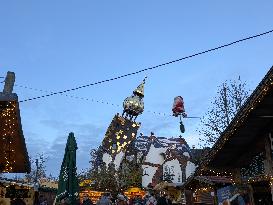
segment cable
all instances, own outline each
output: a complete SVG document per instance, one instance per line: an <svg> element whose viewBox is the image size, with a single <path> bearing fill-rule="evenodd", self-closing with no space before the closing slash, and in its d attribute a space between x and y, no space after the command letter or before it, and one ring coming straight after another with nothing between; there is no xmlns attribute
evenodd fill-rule
<svg viewBox="0 0 273 205"><path fill-rule="evenodd" d="M72 98L84 100L88 101L95 102L103 104L111 105L115 107L119 107L120 108L121 106L116 104L110 103L106 101L102 100L96 100L92 98L90 99L91 98L79 97L74 95L70 95L62 94L61 95ZM32 88L28 86L21 85L15 84L16 87L19 87L32 90L41 92L50 93L49 91L44 90L40 89ZM150 111L152 110L148 110L145 112L149 112L149 113L157 115L166 117L166 116L170 117L168 116L173 116L173 115L160 112ZM202 119L199 117L184 117L187 118L198 118Z"/></svg>
<svg viewBox="0 0 273 205"><path fill-rule="evenodd" d="M0 83L4 83L5 81L5 80L1 82ZM0 77L1 78L6 78L4 77Z"/></svg>
<svg viewBox="0 0 273 205"><path fill-rule="evenodd" d="M107 101L100 100L96 100L91 98L91 99L83 97L79 97L74 95L60 94L61 95L72 98L84 100L89 101L105 104L108 104L116 107L120 107L120 106L115 104L106 102ZM52 92L40 89L32 88L28 86L21 85L15 84L16 87L19 87L32 90L46 93L52 93Z"/></svg>
<svg viewBox="0 0 273 205"><path fill-rule="evenodd" d="M166 63L161 64L143 69L138 71L126 74L116 77L100 81L97 81L97 82L84 85L70 89L65 90L61 91L54 92L44 95L31 98L19 101L19 102L23 102L30 101L42 98L49 97L54 95L61 94L73 91L87 87L92 86L119 79L133 75L135 75L146 71L155 69L161 67L171 64L190 58L200 55L210 52L226 47L248 40L262 36L273 32L273 30L271 30L266 32L255 35L228 43L214 48L203 51L178 59L170 61Z"/></svg>

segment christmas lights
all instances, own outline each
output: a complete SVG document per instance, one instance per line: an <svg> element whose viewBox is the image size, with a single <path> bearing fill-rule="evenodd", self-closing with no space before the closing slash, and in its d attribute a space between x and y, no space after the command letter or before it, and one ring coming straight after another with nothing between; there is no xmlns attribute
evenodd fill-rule
<svg viewBox="0 0 273 205"><path fill-rule="evenodd" d="M17 121L16 114L16 110L15 112L16 106L16 102L14 101L7 102L5 101L1 101L0 106L1 113L0 114L0 119L2 126L1 124L2 129L0 131L0 136L2 136L3 146L3 152L5 161L3 169L3 172L12 172L14 168L15 162L16 164L15 157L15 144L14 142L15 134L17 134L16 119Z"/></svg>

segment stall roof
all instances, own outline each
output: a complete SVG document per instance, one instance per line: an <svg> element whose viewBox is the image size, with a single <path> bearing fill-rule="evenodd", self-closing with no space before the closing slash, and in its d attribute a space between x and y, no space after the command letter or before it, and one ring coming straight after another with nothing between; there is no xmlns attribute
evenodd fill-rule
<svg viewBox="0 0 273 205"><path fill-rule="evenodd" d="M210 151L203 159L197 171L198 173L203 168L213 167L214 168L230 168L241 167L249 162L252 158L255 155L263 149L263 144L265 137L270 132L272 132L273 126L273 66L271 68L238 112L232 121L216 142Z"/></svg>
<svg viewBox="0 0 273 205"><path fill-rule="evenodd" d="M203 187L207 187L216 185L231 184L232 184L232 177L226 176L197 176L191 175L193 176L189 177L187 181L183 184L182 189L195 189Z"/></svg>

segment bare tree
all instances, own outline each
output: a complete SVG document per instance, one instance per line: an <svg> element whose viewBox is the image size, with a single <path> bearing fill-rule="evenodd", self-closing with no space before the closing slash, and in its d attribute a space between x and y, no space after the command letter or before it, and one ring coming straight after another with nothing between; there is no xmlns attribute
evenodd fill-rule
<svg viewBox="0 0 273 205"><path fill-rule="evenodd" d="M246 89L246 83L241 81L240 76L237 80L225 81L222 85L218 87L217 95L212 103L210 110L206 112L205 116L201 120L201 126L196 130L199 132L200 136L199 140L202 147L209 147L213 145L225 129L230 123L247 98L249 94L249 90Z"/></svg>
<svg viewBox="0 0 273 205"><path fill-rule="evenodd" d="M46 166L45 164L47 160L47 157L43 154L39 153L34 157L30 157L31 167L31 172L25 176L29 183L30 182L34 182L42 178L46 178Z"/></svg>

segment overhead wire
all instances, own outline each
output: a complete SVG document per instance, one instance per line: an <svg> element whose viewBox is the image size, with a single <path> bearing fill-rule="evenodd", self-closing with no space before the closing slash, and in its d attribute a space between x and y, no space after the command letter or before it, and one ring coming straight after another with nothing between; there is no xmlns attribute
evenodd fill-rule
<svg viewBox="0 0 273 205"><path fill-rule="evenodd" d="M6 81L1 81L0 83L2 83ZM4 77L0 77L1 78L6 78Z"/></svg>
<svg viewBox="0 0 273 205"><path fill-rule="evenodd" d="M111 103L104 100L98 100L91 98L81 97L73 95L61 94L61 95L72 98L83 100L99 103L109 105L120 108L121 106L117 104ZM16 87L25 88L23 89L28 89L40 92L49 93L50 93L50 91L39 89L38 89L23 85L15 84ZM147 110L145 111L155 115L162 116L166 117L173 116L172 114L168 114L161 112L157 112L149 110ZM201 118L199 117L184 117L187 118Z"/></svg>
<svg viewBox="0 0 273 205"><path fill-rule="evenodd" d="M72 98L83 100L95 102L104 104L108 104L116 107L120 107L121 106L111 103L101 100L96 100L92 98L91 99L89 98L76 96L74 95L60 94L60 95ZM33 88L28 86L15 84L16 87L18 87L32 90L41 92L46 93L52 93L52 92L45 90Z"/></svg>
<svg viewBox="0 0 273 205"><path fill-rule="evenodd" d="M112 78L84 85L69 89L68 89L61 91L53 92L43 95L26 99L20 101L18 102L23 102L35 100L43 98L48 97L59 94L63 94L69 92L78 90L84 88L112 81L127 77L129 76L138 74L143 72L148 71L155 69L171 64L176 63L180 61L194 57L220 49L236 44L241 42L259 37L273 32L273 30L270 30L265 32L251 36L238 40L210 49L206 50L187 56L174 60L143 69L130 73L129 73Z"/></svg>

